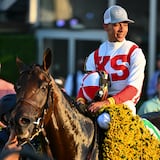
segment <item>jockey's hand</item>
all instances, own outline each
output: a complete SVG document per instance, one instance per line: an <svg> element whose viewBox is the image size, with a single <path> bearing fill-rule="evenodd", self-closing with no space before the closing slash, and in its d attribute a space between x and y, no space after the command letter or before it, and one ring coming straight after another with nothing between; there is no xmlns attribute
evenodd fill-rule
<svg viewBox="0 0 160 160"><path fill-rule="evenodd" d="M104 105L109 105L110 104L108 100L103 100L105 101L100 101L91 103L88 108L88 109L91 113L95 113L99 111Z"/></svg>

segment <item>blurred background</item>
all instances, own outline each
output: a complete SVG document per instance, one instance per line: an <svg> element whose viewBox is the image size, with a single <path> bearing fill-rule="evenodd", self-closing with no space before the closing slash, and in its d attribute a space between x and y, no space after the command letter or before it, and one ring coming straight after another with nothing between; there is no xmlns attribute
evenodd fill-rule
<svg viewBox="0 0 160 160"><path fill-rule="evenodd" d="M111 5L116 4L120 5L126 9L131 19L135 20L135 24L131 24L129 27L129 33L127 38L129 38L137 43L142 48L146 58L147 59L146 74L142 96L145 98L145 89L148 80L154 71L156 66L155 63L156 57L160 52L160 27L158 27L160 24L160 1L156 0L111 0L0 0L0 56L1 70L0 77L15 84L18 75L15 60L17 56L22 59L26 63L42 63L43 50L49 47L52 49L54 55L52 61L53 61L53 65L51 69L53 76L60 76L65 78L70 73L74 73L78 59L83 59L86 57L94 50L107 38L102 26L103 22L103 14L105 9Z"/></svg>

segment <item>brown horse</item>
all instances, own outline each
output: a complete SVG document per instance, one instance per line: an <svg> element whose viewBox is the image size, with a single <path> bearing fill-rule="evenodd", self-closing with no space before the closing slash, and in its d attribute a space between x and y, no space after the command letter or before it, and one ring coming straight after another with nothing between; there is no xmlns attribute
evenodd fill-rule
<svg viewBox="0 0 160 160"><path fill-rule="evenodd" d="M20 145L32 139L36 135L45 130L46 136L49 140L49 144L53 157L57 160L94 160L98 159L98 150L95 132L95 127L94 123L90 118L86 117L79 112L75 107L71 105L60 89L55 82L53 78L49 73L49 69L51 65L52 54L50 49L47 49L44 53L42 65L35 65L27 66L19 59L16 60L20 72L20 76L17 82L15 87L17 95L17 101L16 106L11 115L10 125L11 133L17 135Z"/></svg>

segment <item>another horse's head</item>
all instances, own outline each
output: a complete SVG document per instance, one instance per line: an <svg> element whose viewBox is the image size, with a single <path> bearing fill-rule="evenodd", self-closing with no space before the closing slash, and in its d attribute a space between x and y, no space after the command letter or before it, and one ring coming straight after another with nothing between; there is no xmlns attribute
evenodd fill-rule
<svg viewBox="0 0 160 160"><path fill-rule="evenodd" d="M44 54L43 61L43 65L36 65L26 66L21 60L17 58L16 61L17 64L20 72L20 75L18 80L15 86L15 88L17 95L17 99L16 106L11 115L10 123L11 133L13 130L16 136L17 134L18 140L19 138L20 144L29 139L37 132L39 132L39 128L41 127L45 111L45 109L47 109L49 101L52 99L51 96L51 79L49 73L49 68L51 64L51 50L47 49Z"/></svg>

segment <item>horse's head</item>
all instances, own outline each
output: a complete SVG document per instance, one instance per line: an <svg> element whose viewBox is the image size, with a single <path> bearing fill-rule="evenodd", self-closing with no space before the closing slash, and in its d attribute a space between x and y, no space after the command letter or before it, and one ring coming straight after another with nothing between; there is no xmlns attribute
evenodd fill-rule
<svg viewBox="0 0 160 160"><path fill-rule="evenodd" d="M51 100L51 79L49 73L49 68L51 64L51 50L47 49L44 54L43 61L43 65L36 65L26 66L21 60L17 58L16 61L18 67L20 72L20 75L15 86L15 88L17 95L17 100L15 109L12 111L10 120L10 124L11 132L14 131L15 135L17 135L18 139L19 139L20 143L29 139L37 132L39 132L39 128L41 127L45 111L47 109L49 101Z"/></svg>

